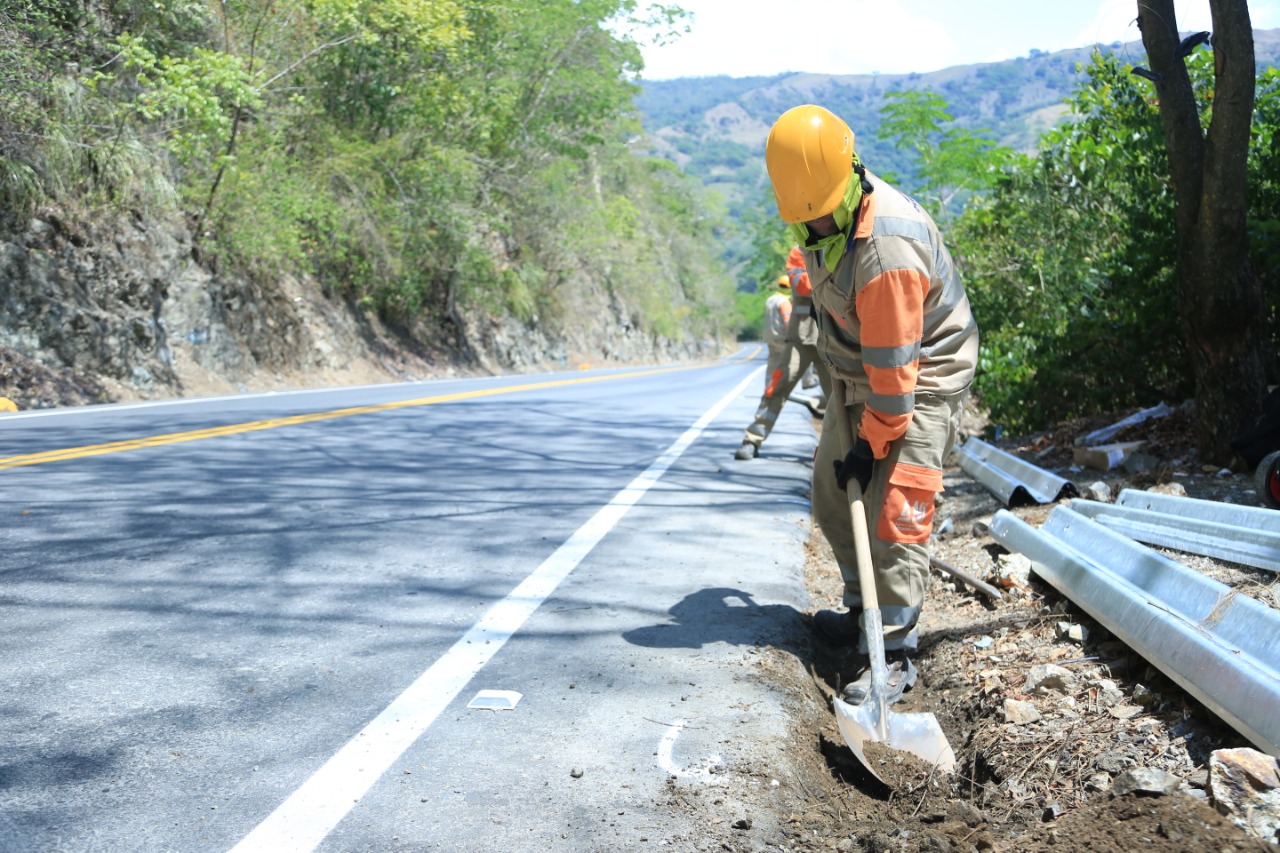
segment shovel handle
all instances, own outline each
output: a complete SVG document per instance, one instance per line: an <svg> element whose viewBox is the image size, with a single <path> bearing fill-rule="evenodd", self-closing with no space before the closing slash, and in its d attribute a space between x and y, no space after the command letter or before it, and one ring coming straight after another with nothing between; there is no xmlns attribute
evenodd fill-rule
<svg viewBox="0 0 1280 853"><path fill-rule="evenodd" d="M857 480L850 477L846 487L849 502L858 574L864 610L879 611L878 600L874 583L874 575L869 533L862 490ZM841 459L848 455L853 435L845 399L846 392L844 382L836 381L832 394L836 415L835 425L839 440Z"/></svg>
<svg viewBox="0 0 1280 853"><path fill-rule="evenodd" d="M863 635L867 644L871 673L871 685L867 700L876 702L882 708L878 717L883 727L885 719L887 673L883 635L883 621L879 606L875 583L874 566L870 548L870 538L862 490L856 479L849 478L846 487L849 503L860 592L863 605L862 621ZM848 454L853 436L846 404L846 390L843 381L836 379L832 393L835 410L835 426L838 436L842 458Z"/></svg>

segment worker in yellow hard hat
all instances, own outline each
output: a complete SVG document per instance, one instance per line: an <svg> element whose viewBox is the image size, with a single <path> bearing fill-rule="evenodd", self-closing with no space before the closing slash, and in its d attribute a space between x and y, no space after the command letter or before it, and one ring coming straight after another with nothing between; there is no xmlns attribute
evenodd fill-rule
<svg viewBox="0 0 1280 853"><path fill-rule="evenodd" d="M817 352L812 340L807 345L801 341L801 329L805 323L813 324L809 317L810 299L806 288L803 309L793 305L793 275L789 272L778 277L774 283L776 291L766 300L763 337L768 349L764 392L752 423L746 428L741 446L735 452L735 459L748 460L758 456L760 446L772 430L785 402L810 366L816 363Z"/></svg>
<svg viewBox="0 0 1280 853"><path fill-rule="evenodd" d="M802 388L808 388L815 384L820 386L820 395L813 403L813 411L819 418L823 414L830 391L830 381L828 371L817 350L818 329L812 298L812 287L804 263L803 254L799 246L793 246L785 263L792 290L793 313L788 338L801 354L802 362L807 362L809 367L802 371Z"/></svg>
<svg viewBox="0 0 1280 853"><path fill-rule="evenodd" d="M820 385L820 396L815 402L814 411L820 418L825 407L830 388L830 381L825 365L818 355L816 347L818 332L813 306L811 284L804 265L803 254L799 246L792 246L785 264L791 283L793 307L792 327L789 336L802 353L810 356L810 366L805 372L801 380L802 388L806 389Z"/></svg>
<svg viewBox="0 0 1280 853"><path fill-rule="evenodd" d="M912 657L929 568L927 543L932 531L936 495L942 490L943 460L957 437L963 400L973 379L978 353L978 331L963 285L933 219L915 201L865 169L856 151L854 133L844 121L822 106L804 105L786 111L775 121L766 140L765 160L780 215L801 252L810 281L819 331L817 347L834 383L813 470L812 503L815 518L832 547L844 581L845 612L822 610L812 616L813 633L827 644L867 650L860 632L861 596L845 485L853 478L863 487L878 601L883 619L891 698L897 699L916 679ZM865 656L862 674L845 688L846 701L862 702L870 686ZM842 437L837 432L834 406L843 398L853 434Z"/></svg>

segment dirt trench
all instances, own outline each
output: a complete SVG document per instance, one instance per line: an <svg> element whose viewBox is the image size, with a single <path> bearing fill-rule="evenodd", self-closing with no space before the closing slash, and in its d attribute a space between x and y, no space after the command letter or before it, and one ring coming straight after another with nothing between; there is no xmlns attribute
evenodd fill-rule
<svg viewBox="0 0 1280 853"><path fill-rule="evenodd" d="M1209 753L1218 748L1250 746L1242 737L1033 574L1004 588L1000 601L993 601L936 569L931 574L921 626L920 682L894 710L934 713L958 756L958 771L943 775L911 757L885 749L868 753L884 784L862 767L838 733L830 701L853 667L842 653L811 642L808 661L777 662L766 671L782 690L797 696L795 742L800 779L775 838L723 842L713 849L818 851L1028 851L1245 851L1278 849L1214 809L1207 794ZM985 526L1002 504L957 467L948 469L937 521L952 530L931 542L932 555L983 580L992 580L1004 551ZM808 544L806 580L813 609L840 607L840 579L830 549L815 527ZM1280 599L1274 574L1172 553L1274 607ZM1248 477L1183 466L1185 477L1169 469L1193 497L1248 501ZM1033 667L1052 663L1071 674L1034 688ZM1013 512L1037 527L1052 507L1033 505ZM1145 485L1113 471L1100 477L1115 489ZM1146 793L1141 782L1152 775L1176 792ZM1073 479L1094 478L1088 471L1073 473Z"/></svg>

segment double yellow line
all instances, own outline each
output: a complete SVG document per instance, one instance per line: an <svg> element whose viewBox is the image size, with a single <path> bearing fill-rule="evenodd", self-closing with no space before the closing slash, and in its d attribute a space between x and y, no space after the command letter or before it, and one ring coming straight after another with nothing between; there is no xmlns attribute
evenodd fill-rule
<svg viewBox="0 0 1280 853"><path fill-rule="evenodd" d="M664 368L610 375L551 381L524 385L469 391L372 405L347 408L189 431L164 434L92 445L0 458L0 470L90 457L139 449L227 436L303 424L414 407L609 380L623 379L700 368L709 364Z"/></svg>

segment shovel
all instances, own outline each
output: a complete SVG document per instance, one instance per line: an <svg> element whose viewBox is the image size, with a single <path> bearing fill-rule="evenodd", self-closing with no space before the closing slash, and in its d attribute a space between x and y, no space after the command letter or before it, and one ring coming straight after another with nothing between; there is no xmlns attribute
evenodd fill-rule
<svg viewBox="0 0 1280 853"><path fill-rule="evenodd" d="M887 673L883 635L883 623L875 585L868 527L861 487L855 479L850 479L847 485L858 575L863 605L862 628L870 658L871 682L867 698L859 705L850 705L837 696L834 701L838 727L847 744L862 764L878 779L883 780L865 756L865 743L882 743L895 750L911 753L930 764L949 772L955 769L955 755L935 716L930 713L902 713L890 711L887 700ZM843 383L836 381L831 404L835 406L836 417L835 426L839 435L842 457L848 454L851 433Z"/></svg>

